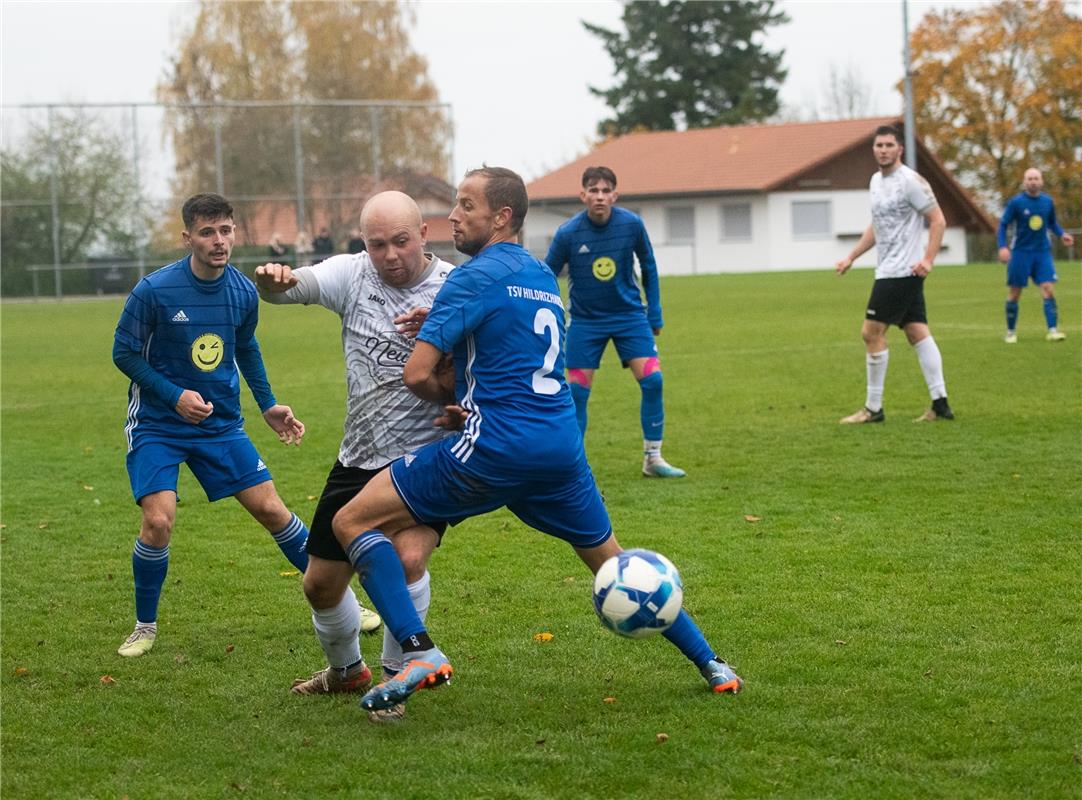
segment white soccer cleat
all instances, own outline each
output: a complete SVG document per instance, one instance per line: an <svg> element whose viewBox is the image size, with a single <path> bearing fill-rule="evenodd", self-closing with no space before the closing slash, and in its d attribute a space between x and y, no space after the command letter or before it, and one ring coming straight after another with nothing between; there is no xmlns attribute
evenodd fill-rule
<svg viewBox="0 0 1082 800"><path fill-rule="evenodd" d="M1004 337L1004 342L1008 344L1015 344L1018 340L1017 335L1015 331L1008 331Z"/></svg>
<svg viewBox="0 0 1082 800"><path fill-rule="evenodd" d="M686 473L683 469L678 468L671 465L659 456L652 457L648 456L644 458L642 470L644 477L669 478L680 478L685 477Z"/></svg>
<svg viewBox="0 0 1082 800"><path fill-rule="evenodd" d="M1046 335L1045 339L1050 342L1054 342L1063 341L1066 339L1066 335L1058 330L1052 329Z"/></svg>
<svg viewBox="0 0 1082 800"><path fill-rule="evenodd" d="M382 622L380 615L360 604L361 631L365 634L371 634L378 630Z"/></svg>
<svg viewBox="0 0 1082 800"><path fill-rule="evenodd" d="M156 638L156 626L137 625L132 633L117 650L118 654L123 657L130 658L143 656L153 648Z"/></svg>

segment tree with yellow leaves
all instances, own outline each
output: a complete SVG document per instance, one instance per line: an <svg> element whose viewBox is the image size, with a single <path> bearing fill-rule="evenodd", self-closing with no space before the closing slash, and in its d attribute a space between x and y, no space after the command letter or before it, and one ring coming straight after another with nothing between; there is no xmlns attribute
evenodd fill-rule
<svg viewBox="0 0 1082 800"><path fill-rule="evenodd" d="M915 122L922 139L968 187L972 187L995 216L1008 198L1018 191L1023 171L1030 166L1042 169L1064 225L1082 226L1082 20L1068 12L1060 0L1005 0L996 4L926 14L911 37Z"/></svg>

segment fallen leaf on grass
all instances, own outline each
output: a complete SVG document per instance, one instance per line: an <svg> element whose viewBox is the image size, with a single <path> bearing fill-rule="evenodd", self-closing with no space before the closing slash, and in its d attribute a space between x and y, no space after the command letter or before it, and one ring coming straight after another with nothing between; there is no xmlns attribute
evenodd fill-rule
<svg viewBox="0 0 1082 800"><path fill-rule="evenodd" d="M307 498L308 501L314 501L318 499L317 496L313 495L308 495Z"/></svg>
<svg viewBox="0 0 1082 800"><path fill-rule="evenodd" d="M603 703L608 704L613 704L616 702L616 698L612 696L611 696L603 698Z"/></svg>
<svg viewBox="0 0 1082 800"><path fill-rule="evenodd" d="M287 571L282 571L279 573L280 577L293 577L301 574L296 570L289 570Z"/></svg>
<svg viewBox="0 0 1082 800"><path fill-rule="evenodd" d="M847 643L847 641L838 639L839 640L835 640L835 644L841 646L845 646Z"/></svg>
<svg viewBox="0 0 1082 800"><path fill-rule="evenodd" d="M234 651L235 647L233 644L231 644L226 646L225 651L226 653L230 653Z"/></svg>
<svg viewBox="0 0 1082 800"><path fill-rule="evenodd" d="M753 523L761 521L761 517L753 515L745 515L744 518L746 522Z"/></svg>
<svg viewBox="0 0 1082 800"><path fill-rule="evenodd" d="M39 530L40 530L48 528L49 523L47 522L42 522L37 526Z"/></svg>
<svg viewBox="0 0 1082 800"><path fill-rule="evenodd" d="M533 640L541 642L547 642L553 640L554 636L551 632L540 632L533 635Z"/></svg>
<svg viewBox="0 0 1082 800"><path fill-rule="evenodd" d="M656 741L659 743L663 743L668 741L669 737L670 736L666 733L661 732L656 735Z"/></svg>
<svg viewBox="0 0 1082 800"><path fill-rule="evenodd" d="M14 670L14 675L17 677L23 677L29 674L29 670L24 667L19 667Z"/></svg>
<svg viewBox="0 0 1082 800"><path fill-rule="evenodd" d="M543 746L545 744L546 740L542 738L535 741L535 744L539 746Z"/></svg>
<svg viewBox="0 0 1082 800"><path fill-rule="evenodd" d="M116 680L112 676L108 675L103 675L100 679L101 685L106 686L111 686L116 684Z"/></svg>
<svg viewBox="0 0 1082 800"><path fill-rule="evenodd" d="M84 486L82 488L86 491L93 491L94 487L90 485L82 485Z"/></svg>

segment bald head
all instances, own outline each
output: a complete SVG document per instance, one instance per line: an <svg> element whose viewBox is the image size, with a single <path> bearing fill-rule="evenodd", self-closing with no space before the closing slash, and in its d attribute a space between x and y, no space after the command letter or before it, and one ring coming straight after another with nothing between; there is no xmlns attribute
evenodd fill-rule
<svg viewBox="0 0 1082 800"><path fill-rule="evenodd" d="M1043 179L1040 171L1035 168L1030 168L1025 171L1023 181L1024 191L1032 196L1037 196L1043 187Z"/></svg>
<svg viewBox="0 0 1082 800"><path fill-rule="evenodd" d="M400 287L412 284L423 274L428 264L424 251L426 243L427 226L423 221L420 209L414 200L404 193L396 191L386 191L377 194L368 200L361 213L360 224L367 251L382 280L389 285Z"/></svg>

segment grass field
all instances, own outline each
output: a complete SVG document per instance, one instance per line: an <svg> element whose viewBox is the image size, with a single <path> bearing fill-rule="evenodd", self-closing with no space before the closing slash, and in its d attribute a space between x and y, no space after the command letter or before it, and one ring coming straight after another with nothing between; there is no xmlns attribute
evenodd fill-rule
<svg viewBox="0 0 1082 800"><path fill-rule="evenodd" d="M155 651L131 662L114 654L133 622L130 552L139 523L124 469L125 380L109 361L120 300L2 306L2 795L6 799L309 797L408 798L1079 798L1082 786L1082 264L1060 265L1059 302L1067 342L1045 343L1038 291L1023 296L1019 344L1002 344L1002 266L937 268L927 288L932 328L942 350L955 423L911 424L928 402L916 359L894 330L883 426L839 427L836 419L860 407L864 396L863 350L858 333L871 272L837 278L830 272L672 278L663 282L667 326L660 340L666 383L668 459L690 472L683 482L646 481L639 477L638 392L610 355L595 384L587 450L622 544L661 550L682 569L687 605L717 649L748 681L743 695L712 696L694 669L663 639L632 642L605 633L590 611L588 576L571 551L500 512L453 528L434 557L430 630L457 667L452 685L414 698L403 726L374 727L349 698L293 698L289 682L323 664L298 582L267 535L231 500L211 506L186 472ZM288 504L308 521L341 436L344 383L337 318L322 309L264 307L259 336L275 391L309 426L300 449L281 448L248 401L250 429ZM377 659L378 639L364 640L366 657Z"/></svg>

